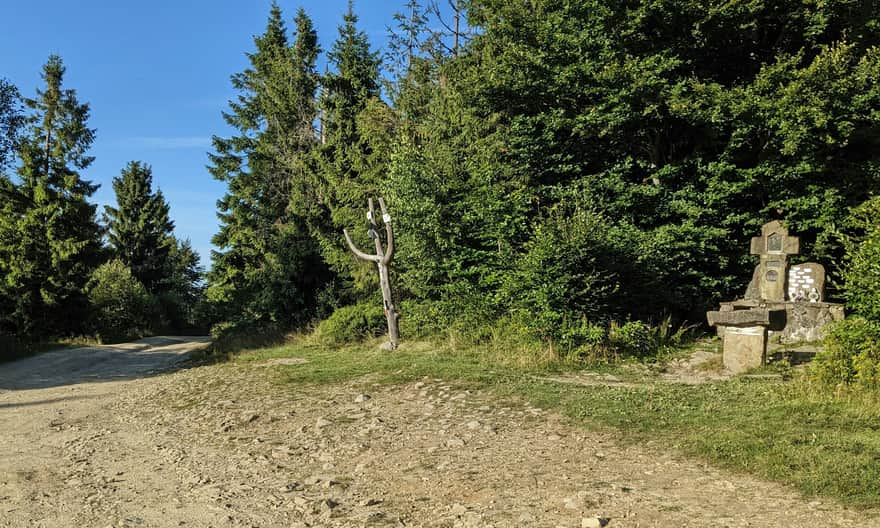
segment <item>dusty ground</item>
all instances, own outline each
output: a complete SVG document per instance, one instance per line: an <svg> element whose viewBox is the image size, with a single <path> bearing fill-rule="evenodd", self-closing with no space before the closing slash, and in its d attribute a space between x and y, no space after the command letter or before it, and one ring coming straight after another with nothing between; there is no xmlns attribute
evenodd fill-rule
<svg viewBox="0 0 880 528"><path fill-rule="evenodd" d="M612 434L587 431L523 403L500 401L487 394L462 392L444 380L428 379L398 387L376 386L367 381L326 387L280 387L269 382L272 370L297 368L296 361L281 364L209 366L156 374L177 364L183 352L201 343L167 339L121 349L49 354L0 368L0 527L133 527L468 526L595 526L598 518L609 519L608 527L869 527L878 522L830 503L805 500L784 487L723 471L661 451L661 447L626 447Z"/></svg>

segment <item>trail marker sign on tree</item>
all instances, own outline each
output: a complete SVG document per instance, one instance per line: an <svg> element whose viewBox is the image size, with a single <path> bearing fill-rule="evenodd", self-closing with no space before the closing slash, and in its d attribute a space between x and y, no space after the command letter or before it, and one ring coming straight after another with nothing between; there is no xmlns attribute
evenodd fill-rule
<svg viewBox="0 0 880 528"><path fill-rule="evenodd" d="M378 268L385 313L388 327L389 346L392 351L397 348L399 340L398 320L399 316L393 303L389 274L389 267L394 251L394 241L391 217L387 210L383 199L379 197L378 201L382 215L382 221L385 226L387 247L384 248L379 233L373 200L368 199L367 227L369 236L374 240L376 251L375 255L366 254L355 246L347 230L342 230L348 246L355 256L364 261L375 262Z"/></svg>

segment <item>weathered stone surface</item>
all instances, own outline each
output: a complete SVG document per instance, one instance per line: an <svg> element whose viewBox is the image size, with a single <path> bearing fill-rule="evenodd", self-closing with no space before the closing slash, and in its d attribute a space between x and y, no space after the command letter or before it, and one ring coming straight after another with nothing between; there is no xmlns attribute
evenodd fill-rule
<svg viewBox="0 0 880 528"><path fill-rule="evenodd" d="M843 305L833 303L815 302L786 303L787 324L780 334L780 340L787 343L802 342L802 341L811 342L821 341L824 337L825 326L832 322L844 319L845 315Z"/></svg>
<svg viewBox="0 0 880 528"><path fill-rule="evenodd" d="M740 373L763 365L766 360L767 326L736 327L730 326L725 329L723 340L723 362L725 369L734 374Z"/></svg>
<svg viewBox="0 0 880 528"><path fill-rule="evenodd" d="M754 268L752 279L747 287L744 299L749 300L760 300L761 296L761 291L760 286L762 266L760 264ZM722 310L724 309L722 304Z"/></svg>
<svg viewBox="0 0 880 528"><path fill-rule="evenodd" d="M781 302L786 300L786 291L788 256L799 254L799 237L790 236L787 229L778 221L771 221L763 226L761 236L752 238L751 245L751 254L759 255L761 260L756 274L758 279L757 284L758 298L763 300ZM750 293L754 299L755 294L754 287Z"/></svg>
<svg viewBox="0 0 880 528"><path fill-rule="evenodd" d="M721 303L720 311L707 313L710 324L715 325L719 336L723 338L728 327L745 326L749 323L763 325L783 342L818 341L824 337L824 327L828 322L844 319L843 305L824 302L825 268L819 263L804 263L788 267L788 257L799 252L799 238L790 234L779 221L773 221L764 225L760 236L751 239L751 253L760 256L760 263L755 269L743 300ZM765 309L770 311L768 324L761 318L750 319L751 315L739 314L722 316L718 313L750 311L754 309ZM773 310L780 312L774 316Z"/></svg>
<svg viewBox="0 0 880 528"><path fill-rule="evenodd" d="M710 326L740 327L769 326L771 321L770 316L770 311L766 309L755 308L751 309L727 311L713 311L707 312L707 318Z"/></svg>
<svg viewBox="0 0 880 528"><path fill-rule="evenodd" d="M791 266L788 273L788 300L795 302L808 302L815 303L824 301L825 273L825 268L820 264L811 262Z"/></svg>

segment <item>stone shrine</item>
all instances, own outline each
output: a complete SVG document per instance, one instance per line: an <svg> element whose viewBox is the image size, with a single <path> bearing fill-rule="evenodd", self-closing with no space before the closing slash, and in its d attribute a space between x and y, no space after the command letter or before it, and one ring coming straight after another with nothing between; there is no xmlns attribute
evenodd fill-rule
<svg viewBox="0 0 880 528"><path fill-rule="evenodd" d="M751 254L760 256L760 262L755 274L758 279L757 290L761 299L778 302L785 302L785 289L787 264L789 255L795 255L799 253L799 237L789 236L788 232L779 221L773 221L764 225L762 229L762 236L751 238Z"/></svg>
<svg viewBox="0 0 880 528"><path fill-rule="evenodd" d="M707 313L709 324L716 327L722 343L724 365L727 370L736 373L763 365L766 360L766 346L768 338L777 336L781 342L817 341L822 339L824 325L844 318L843 305L824 302L825 268L819 263L803 263L788 267L788 257L799 253L799 237L789 235L788 230L777 220L763 225L761 236L751 239L751 254L761 257L743 299L721 303L720 310Z"/></svg>

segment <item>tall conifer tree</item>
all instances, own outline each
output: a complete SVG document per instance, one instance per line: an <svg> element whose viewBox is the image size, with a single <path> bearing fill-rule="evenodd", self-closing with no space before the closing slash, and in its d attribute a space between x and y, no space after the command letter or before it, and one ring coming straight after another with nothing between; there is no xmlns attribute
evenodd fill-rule
<svg viewBox="0 0 880 528"><path fill-rule="evenodd" d="M345 279L354 279L354 286L372 282L374 273L352 259L341 238L341 229L363 224L363 210L367 197L375 195L384 165L375 158L375 153L363 131L377 115L381 118L385 105L378 98L380 92L379 77L380 59L378 53L371 50L367 35L357 27L358 18L351 2L338 30L339 34L328 56L333 70L324 76L321 102L323 129L323 143L317 165L320 192L326 215L317 226L316 232L320 237L324 258L333 269ZM353 235L364 235L358 229Z"/></svg>
<svg viewBox="0 0 880 528"><path fill-rule="evenodd" d="M19 133L24 118L20 106L20 98L18 90L15 86L4 79L0 79L0 174L13 160Z"/></svg>
<svg viewBox="0 0 880 528"><path fill-rule="evenodd" d="M31 113L27 120L27 128L18 148L20 182L2 184L11 197L5 201L0 219L0 276L5 277L0 286L0 295L15 303L9 312L2 314L4 326L22 334L80 332L81 317L87 304L83 289L100 257L100 229L96 220L96 206L87 201L98 187L81 178L78 171L86 169L94 160L87 153L96 132L87 126L89 105L78 101L74 90L63 88L64 66L60 57L52 55L44 66L42 76L45 86L35 98L24 100Z"/></svg>
<svg viewBox="0 0 880 528"><path fill-rule="evenodd" d="M120 176L113 179L112 185L116 195L117 207L105 206L105 214L109 242L117 257L132 270L133 275L144 285L149 292L155 294L168 288L170 274L169 255L174 242L172 235L174 225L169 216L169 206L160 191L152 192L152 171L149 165L133 160L123 170Z"/></svg>
<svg viewBox="0 0 880 528"><path fill-rule="evenodd" d="M209 276L208 298L223 307L225 317L276 321L285 325L300 322L306 317L306 309L313 301L319 269L312 256L316 253L301 216L305 211L291 211L290 198L298 192L302 193L305 154L315 145L314 119L316 115L314 97L316 84L315 61L318 53L317 38L310 19L301 9L296 18L296 41L290 46L280 7L273 3L265 32L254 39L256 51L248 56L251 67L232 77L233 86L241 93L224 117L240 134L230 138L214 138L215 153L211 155L211 174L229 185L229 192L218 202L221 229L213 241L222 250L213 254L214 265Z"/></svg>

